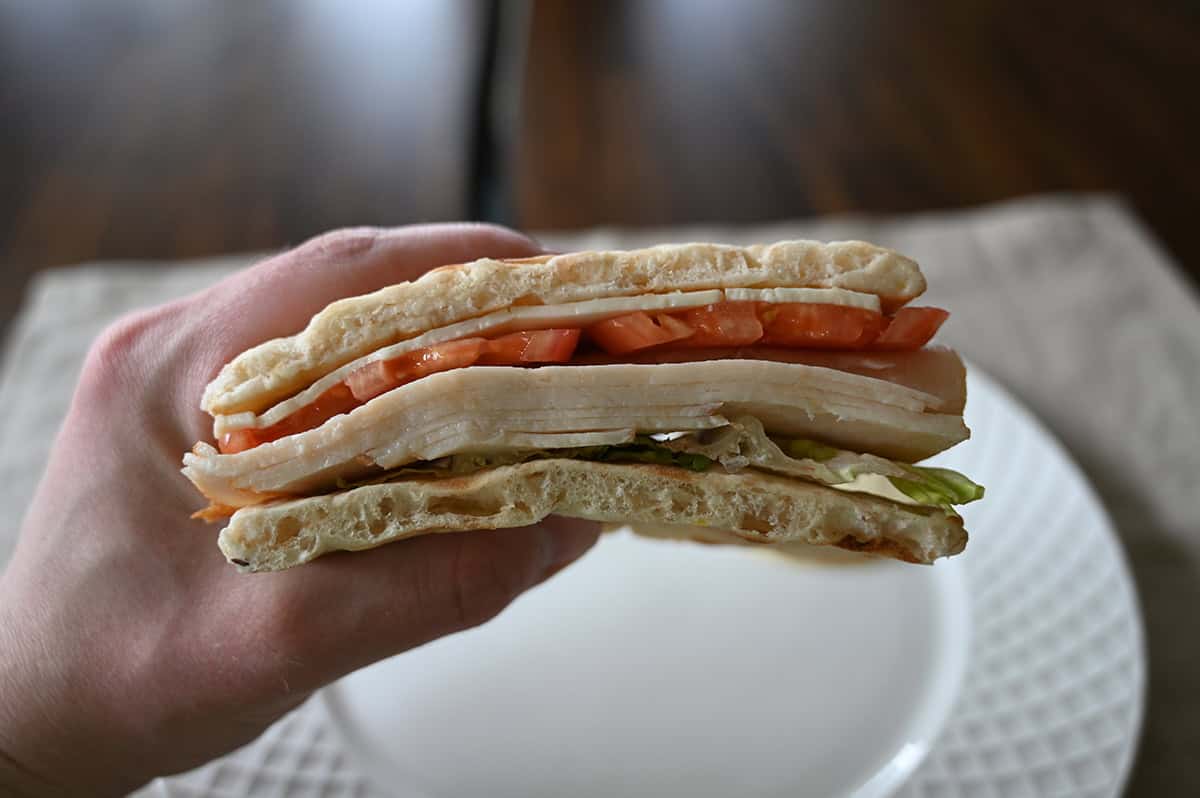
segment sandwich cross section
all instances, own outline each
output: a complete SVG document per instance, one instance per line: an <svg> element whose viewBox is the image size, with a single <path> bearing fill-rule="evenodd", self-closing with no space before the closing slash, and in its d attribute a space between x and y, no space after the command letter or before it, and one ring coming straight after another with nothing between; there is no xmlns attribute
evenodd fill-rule
<svg viewBox="0 0 1200 798"><path fill-rule="evenodd" d="M218 541L226 557L244 570L280 570L337 550L361 550L419 534L527 525L553 513L630 526L646 534L740 544L794 542L833 545L925 564L962 551L967 537L954 506L980 497L983 489L956 473L913 464L964 440L965 370L953 350L927 345L948 315L943 309L908 306L926 286L915 261L863 242L790 241L748 248L691 243L620 252L585 252L510 261L488 259L434 270L417 280L331 304L293 337L269 341L236 357L207 388L202 404L214 417L214 442L199 442L184 458L184 472L211 503L200 516L228 522Z"/></svg>

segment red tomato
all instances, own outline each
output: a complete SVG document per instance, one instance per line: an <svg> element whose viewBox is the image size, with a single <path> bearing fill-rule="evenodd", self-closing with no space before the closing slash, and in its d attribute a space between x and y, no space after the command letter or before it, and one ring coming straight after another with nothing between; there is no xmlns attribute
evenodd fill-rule
<svg viewBox="0 0 1200 798"><path fill-rule="evenodd" d="M486 342L486 347L478 362L482 364L513 365L520 363L557 363L569 361L573 355L581 334L581 329L550 329L546 330L524 331L510 334Z"/></svg>
<svg viewBox="0 0 1200 798"><path fill-rule="evenodd" d="M221 437L218 448L222 453L230 454L245 450L286 436L318 427L332 417L348 412L361 404L354 396L350 388L344 383L339 383L323 393L313 402L294 412L275 424L265 428L235 430Z"/></svg>
<svg viewBox="0 0 1200 798"><path fill-rule="evenodd" d="M757 302L724 302L689 309L682 314L686 323L695 329L694 335L687 340L687 345L704 346L740 346L753 344L763 337L763 327L757 315Z"/></svg>
<svg viewBox="0 0 1200 798"><path fill-rule="evenodd" d="M332 417L351 411L362 403L357 400L345 383L339 383L322 394L312 403L300 409L263 431L271 435L270 440L314 428L319 426Z"/></svg>
<svg viewBox="0 0 1200 798"><path fill-rule="evenodd" d="M890 320L873 311L834 304L725 302L668 313L635 312L597 322L586 329L589 338L611 355L624 355L676 342L685 347L746 347L757 343L793 348L914 350L923 347L949 315L939 308L902 308ZM469 366L477 363L506 365L571 362L582 330L560 328L511 333L492 340L467 338L426 347L390 360L372 362L352 372L345 380L321 395L317 400L268 428L235 430L221 437L218 448L224 453L239 452L282 437L318 427L332 417L348 411L393 388L434 373ZM682 359L700 357L694 353Z"/></svg>
<svg viewBox="0 0 1200 798"><path fill-rule="evenodd" d="M781 303L768 306L761 311L765 330L764 343L791 347L853 349L863 348L875 340L883 326L883 318L880 313L866 309L839 305L806 303Z"/></svg>
<svg viewBox="0 0 1200 798"><path fill-rule="evenodd" d="M478 361L489 342L482 338L465 338L423 348L391 361L394 376L398 385L435 373L472 365Z"/></svg>
<svg viewBox="0 0 1200 798"><path fill-rule="evenodd" d="M892 350L913 350L921 348L930 340L950 314L943 309L931 307L906 307L898 310L890 320L887 326L874 342L873 348Z"/></svg>
<svg viewBox="0 0 1200 798"><path fill-rule="evenodd" d="M691 326L680 320L666 314L657 314L653 317L641 311L603 320L590 325L586 331L590 339L610 354L624 354L671 342L689 338L694 332Z"/></svg>
<svg viewBox="0 0 1200 798"><path fill-rule="evenodd" d="M488 342L481 338L466 338L419 349L389 360L380 360L367 364L348 375L346 382L355 398L361 402L365 402L396 387L430 374L471 365L478 360Z"/></svg>
<svg viewBox="0 0 1200 798"><path fill-rule="evenodd" d="M528 342L522 355L523 362L568 362L573 355L583 331L577 328L574 329L556 329L536 331L528 333Z"/></svg>
<svg viewBox="0 0 1200 798"><path fill-rule="evenodd" d="M259 430L247 428L235 430L224 435L220 439L218 445L219 451L224 454L232 454L251 449L264 442L258 435Z"/></svg>

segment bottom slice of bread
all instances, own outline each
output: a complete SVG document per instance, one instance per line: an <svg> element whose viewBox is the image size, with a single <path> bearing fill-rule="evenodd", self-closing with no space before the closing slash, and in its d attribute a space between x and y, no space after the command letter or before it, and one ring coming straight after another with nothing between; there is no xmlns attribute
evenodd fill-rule
<svg viewBox="0 0 1200 798"><path fill-rule="evenodd" d="M613 523L698 526L734 535L736 540L765 544L800 542L864 551L916 563L927 563L962 551L968 539L959 516L934 509L911 506L756 471L698 473L670 466L601 463L564 459L546 459L495 468L460 477L404 479L358 487L342 492L239 509L218 538L224 556L247 571L275 571L304 563L331 551L365 549L423 534L526 526L553 514Z"/></svg>

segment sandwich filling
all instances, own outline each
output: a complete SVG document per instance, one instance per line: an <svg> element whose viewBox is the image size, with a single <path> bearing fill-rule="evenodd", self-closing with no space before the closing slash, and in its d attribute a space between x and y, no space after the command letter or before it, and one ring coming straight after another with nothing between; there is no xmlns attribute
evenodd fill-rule
<svg viewBox="0 0 1200 798"><path fill-rule="evenodd" d="M966 394L962 363L951 350L925 347L949 314L939 308L903 307L885 315L876 295L834 288L730 288L513 307L437 329L387 346L334 369L306 388L262 411L216 416L217 448L201 443L185 459L185 472L213 503L202 515L212 518L273 499L311 495L379 482L456 476L531 460L557 458L619 463L648 463L696 471L752 469L942 510L981 497L983 489L956 472L910 465L967 437L961 416Z"/></svg>
<svg viewBox="0 0 1200 798"><path fill-rule="evenodd" d="M936 307L908 307L926 288L918 264L898 253L863 242L784 241L766 245L669 244L631 251L588 251L515 260L484 259L432 269L416 279L332 302L293 335L260 343L228 362L206 388L200 406L214 417L213 438L184 455L184 472L211 504L198 517L231 520L220 535L221 552L245 570L279 570L337 550L358 550L421 534L531 524L551 514L651 528L712 541L833 545L924 563L961 552L967 537L954 507L981 498L984 489L955 471L914 465L964 440L965 368L953 350L927 345L949 314Z"/></svg>
<svg viewBox="0 0 1200 798"><path fill-rule="evenodd" d="M875 494L902 503L953 511L953 507L982 498L985 488L950 469L917 466L868 454L850 452L807 439L782 439L769 436L760 421L752 416L740 416L720 428L637 435L631 443L551 449L524 449L488 452L466 452L403 466L381 477L355 482L338 480L338 490L411 478L463 476L491 468L544 459L567 459L600 462L651 464L676 467L700 473L715 469L734 474L749 469L802 479L842 490Z"/></svg>
<svg viewBox="0 0 1200 798"><path fill-rule="evenodd" d="M756 289L746 288L609 298L550 306L520 306L451 325L384 348L334 370L299 393L259 414L249 412L217 417L215 429L221 454L233 454L319 427L333 417L350 412L382 394L435 373L478 365L524 366L629 362L648 355L680 360L713 358L711 350L737 350L737 356L779 359L781 351L835 350L880 352L917 350L930 340L949 314L939 308L902 308L885 317L875 295L839 289L786 288Z"/></svg>

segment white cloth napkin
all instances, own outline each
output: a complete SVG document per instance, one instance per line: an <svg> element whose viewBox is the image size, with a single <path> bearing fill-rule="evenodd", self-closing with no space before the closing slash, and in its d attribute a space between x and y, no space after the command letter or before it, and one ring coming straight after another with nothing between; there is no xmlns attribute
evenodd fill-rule
<svg viewBox="0 0 1200 798"><path fill-rule="evenodd" d="M1120 199L1104 196L1059 196L1029 199L968 211L885 218L814 219L755 226L596 230L542 235L546 246L560 250L638 246L667 241L702 240L747 243L801 237L829 240L859 238L895 248L919 260L932 288L921 302L947 307L954 313L941 335L1028 403L1078 459L1115 519L1132 565L1146 617L1151 659L1149 713L1131 791L1146 794L1200 794L1200 775L1192 760L1200 734L1200 636L1195 633L1200 580L1200 303L1166 256ZM0 498L10 510L0 521L0 563L7 559L90 341L110 321L128 310L184 295L251 261L247 256L169 264L104 263L43 273L35 283L10 337L0 383ZM336 774L347 795L370 793L339 752L327 744L309 704L247 748L195 772L155 783L146 794L241 795L292 779L301 759ZM307 795L302 786L278 794Z"/></svg>

